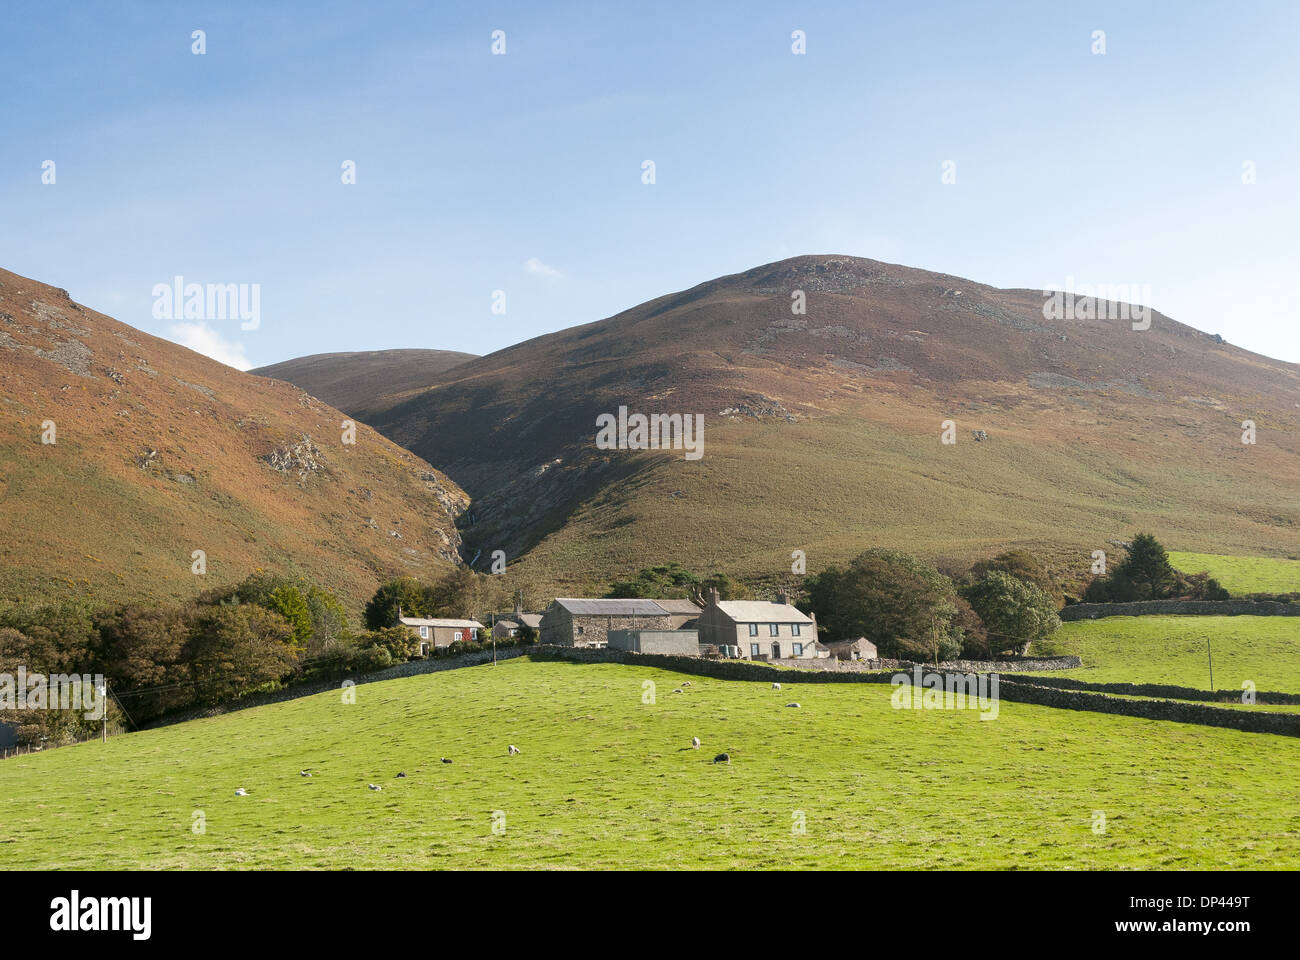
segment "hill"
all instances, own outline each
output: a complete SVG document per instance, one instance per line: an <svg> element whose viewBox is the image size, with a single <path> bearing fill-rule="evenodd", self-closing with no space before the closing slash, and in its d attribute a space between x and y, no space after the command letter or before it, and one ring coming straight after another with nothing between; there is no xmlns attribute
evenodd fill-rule
<svg viewBox="0 0 1300 960"><path fill-rule="evenodd" d="M120 869L574 869L797 869L1289 868L1300 864L1294 800L1300 781L1292 738L1002 702L996 722L982 722L975 710L897 710L887 684L771 684L695 678L681 695L669 695L683 675L643 666L542 663L520 660L357 686L355 705L329 693L0 762L0 838L9 868L88 869L109 861ZM657 685L656 703L642 703L645 682ZM1097 810L1106 815L1105 832L1092 832ZM719 750L731 753L730 765L710 762Z"/></svg>
<svg viewBox="0 0 1300 960"><path fill-rule="evenodd" d="M644 565L671 560L756 577L789 576L792 550L803 549L812 570L874 544L898 546L956 564L1013 544L1042 549L1064 570L1086 572L1092 551L1145 528L1179 549L1218 553L1296 555L1300 542L1300 452L1300 367L1247 352L1153 311L1149 329L1136 331L1111 300L1092 303L1100 319L1046 319L1042 291L995 288L956 277L851 257L806 256L758 267L650 301L604 320L543 336L456 366L427 387L393 392L372 402L371 424L453 476L475 500L462 522L467 557L502 549L539 595L597 584ZM703 458L688 462L680 451L596 450L596 418L624 406L632 412L703 415L706 432ZM941 444L941 424L955 420L957 444ZM1240 442L1247 418L1257 424L1257 444ZM791 312L798 290L806 296L806 313Z"/></svg>
<svg viewBox="0 0 1300 960"><path fill-rule="evenodd" d="M310 577L357 604L370 595L381 578L402 570L434 576L458 562L454 517L468 502L462 490L427 463L359 424L354 444L344 443L343 414L287 383L251 376L71 302L66 292L0 270L0 590L0 599L170 599L191 597L204 587L237 581L258 567ZM206 552L207 575L191 573L194 550ZM41 442L51 421L54 443Z"/></svg>
<svg viewBox="0 0 1300 960"><path fill-rule="evenodd" d="M426 386L440 373L474 358L474 354L430 349L392 349L386 350L316 354L292 359L251 370L253 374L286 381L358 419L367 420L373 410L372 403L378 395L391 392L403 392Z"/></svg>

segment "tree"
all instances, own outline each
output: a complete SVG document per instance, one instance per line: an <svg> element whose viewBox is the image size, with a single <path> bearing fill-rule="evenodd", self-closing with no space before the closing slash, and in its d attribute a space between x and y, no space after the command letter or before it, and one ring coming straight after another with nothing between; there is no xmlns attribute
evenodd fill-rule
<svg viewBox="0 0 1300 960"><path fill-rule="evenodd" d="M1125 599L1134 600L1159 599L1170 595L1177 582L1176 575L1165 550L1153 536L1148 534L1138 534L1128 548L1127 556L1114 573L1115 586L1125 594Z"/></svg>
<svg viewBox="0 0 1300 960"><path fill-rule="evenodd" d="M950 659L960 652L962 635L957 620L959 612L956 592L951 580L938 572L934 567L904 552L872 548L853 559L846 568L830 567L808 579L808 600L804 606L817 615L819 630L832 638L849 639L861 636L874 643L883 657L918 659Z"/></svg>
<svg viewBox="0 0 1300 960"><path fill-rule="evenodd" d="M752 593L744 584L731 580L725 573L717 572L701 577L674 561L642 569L632 577L614 582L605 597L612 598L690 599L698 603L706 602L711 589L716 589L723 600L752 598Z"/></svg>
<svg viewBox="0 0 1300 960"><path fill-rule="evenodd" d="M330 642L345 637L348 633L348 621L346 609L337 596L331 592L313 584L307 590L305 597L311 615L312 627L309 650L317 652Z"/></svg>
<svg viewBox="0 0 1300 960"><path fill-rule="evenodd" d="M139 604L125 604L98 611L94 617L99 636L98 664L113 689L123 695L135 690L149 688L152 692L133 695L129 701L132 717L138 722L191 703L193 695L188 666L182 661L182 654L192 626L182 610L171 607L150 607Z"/></svg>
<svg viewBox="0 0 1300 960"><path fill-rule="evenodd" d="M980 580L963 588L961 592L986 627L990 652L995 654L1011 651L1021 653L1034 641L1045 639L1060 625L1054 600L1038 586L997 570L989 570Z"/></svg>
<svg viewBox="0 0 1300 960"><path fill-rule="evenodd" d="M388 653L390 664L408 661L418 653L418 639L408 628L399 626L391 626L360 634L356 639L357 650L382 649Z"/></svg>
<svg viewBox="0 0 1300 960"><path fill-rule="evenodd" d="M464 619L476 617L483 600L483 586L481 576L467 567L457 567L425 590L425 607L433 612L425 615Z"/></svg>
<svg viewBox="0 0 1300 960"><path fill-rule="evenodd" d="M236 698L270 682L277 681L291 673L297 665L298 659L291 626L278 614L256 605L201 607L182 655L189 664L195 685L196 699L207 704Z"/></svg>
<svg viewBox="0 0 1300 960"><path fill-rule="evenodd" d="M290 626L293 634L293 642L301 651L305 651L307 644L313 633L313 624L309 606L303 594L297 587L290 584L277 586L261 605L267 609L280 614Z"/></svg>
<svg viewBox="0 0 1300 960"><path fill-rule="evenodd" d="M428 588L413 577L404 577L388 581L381 585L366 606L364 615L367 629L376 630L395 625L400 607L403 615L415 617L430 617L432 613Z"/></svg>
<svg viewBox="0 0 1300 960"><path fill-rule="evenodd" d="M990 560L982 560L972 565L969 576L970 582L978 581L989 571L998 570L1029 583L1035 584L1053 599L1058 610L1064 605L1064 593L1061 585L1037 556L1028 550L1017 548L1002 552Z"/></svg>

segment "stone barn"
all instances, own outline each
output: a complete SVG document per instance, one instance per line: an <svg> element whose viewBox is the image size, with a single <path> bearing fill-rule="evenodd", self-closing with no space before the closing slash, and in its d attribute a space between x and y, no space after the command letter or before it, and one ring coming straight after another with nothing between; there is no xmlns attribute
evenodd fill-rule
<svg viewBox="0 0 1300 960"><path fill-rule="evenodd" d="M875 660L880 658L875 644L863 637L860 637L852 640L833 641L826 644L830 651L832 656L841 660Z"/></svg>
<svg viewBox="0 0 1300 960"><path fill-rule="evenodd" d="M604 599L558 598L545 610L541 621L540 642L544 644L584 647L605 647L611 630L633 630L638 629L672 631L676 628L674 615L656 601L647 599Z"/></svg>

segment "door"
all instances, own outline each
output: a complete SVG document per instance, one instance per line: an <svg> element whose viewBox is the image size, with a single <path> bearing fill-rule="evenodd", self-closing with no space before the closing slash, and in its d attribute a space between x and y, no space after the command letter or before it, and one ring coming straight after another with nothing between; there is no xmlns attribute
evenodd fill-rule
<svg viewBox="0 0 1300 960"><path fill-rule="evenodd" d="M781 656L780 650L780 646L779 642L775 642L771 644L772 653L771 654L772 658L777 659Z"/></svg>

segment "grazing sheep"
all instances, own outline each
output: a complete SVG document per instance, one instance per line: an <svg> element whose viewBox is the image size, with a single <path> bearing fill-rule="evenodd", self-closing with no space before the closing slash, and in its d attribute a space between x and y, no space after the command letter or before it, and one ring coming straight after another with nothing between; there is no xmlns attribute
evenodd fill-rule
<svg viewBox="0 0 1300 960"><path fill-rule="evenodd" d="M381 791L382 787L378 785L372 783L368 785L369 789L373 791Z"/></svg>
<svg viewBox="0 0 1300 960"><path fill-rule="evenodd" d="M514 745L512 744L508 746L508 755L512 756L520 753L520 750Z"/></svg>
<svg viewBox="0 0 1300 960"><path fill-rule="evenodd" d="M399 772L396 776L396 778L406 778L406 774L403 772Z"/></svg>
<svg viewBox="0 0 1300 960"><path fill-rule="evenodd" d="M715 756L712 763L730 763L730 756L726 753L722 753Z"/></svg>
<svg viewBox="0 0 1300 960"><path fill-rule="evenodd" d="M246 796L248 795L247 791L243 788L239 788L234 792L238 796Z"/></svg>
<svg viewBox="0 0 1300 960"><path fill-rule="evenodd" d="M779 682L775 682L771 685L773 690L781 690L781 685Z"/></svg>
<svg viewBox="0 0 1300 960"><path fill-rule="evenodd" d="M441 758L440 758L442 763L446 764L450 764L454 761L448 758L443 757Z"/></svg>
<svg viewBox="0 0 1300 960"><path fill-rule="evenodd" d="M692 747L697 750L701 745L701 740L697 737L692 737Z"/></svg>
<svg viewBox="0 0 1300 960"><path fill-rule="evenodd" d="M677 688L670 691L673 693L682 693L684 692L681 688Z"/></svg>
<svg viewBox="0 0 1300 960"><path fill-rule="evenodd" d="M797 702L791 702L786 705L787 707L794 708L799 708L800 704Z"/></svg>
<svg viewBox="0 0 1300 960"><path fill-rule="evenodd" d="M305 777L310 777L313 775L307 770L300 771L300 776Z"/></svg>
<svg viewBox="0 0 1300 960"><path fill-rule="evenodd" d="M683 681L681 685L682 687L686 687L691 685L691 681Z"/></svg>

